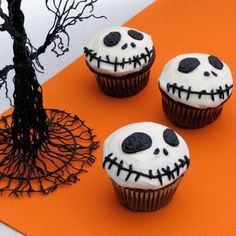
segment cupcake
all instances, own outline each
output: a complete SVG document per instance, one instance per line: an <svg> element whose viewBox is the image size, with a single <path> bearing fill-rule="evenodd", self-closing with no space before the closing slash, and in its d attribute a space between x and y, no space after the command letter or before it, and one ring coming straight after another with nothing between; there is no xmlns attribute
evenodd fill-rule
<svg viewBox="0 0 236 236"><path fill-rule="evenodd" d="M163 109L169 119L173 122L180 126L188 128L200 128L212 122L218 118L221 113L224 104L231 96L233 85L233 80L229 67L217 57L212 55L196 53L186 54L179 55L168 62L165 66L159 80L159 86L162 96L162 103Z"/></svg>
<svg viewBox="0 0 236 236"><path fill-rule="evenodd" d="M134 211L155 211L167 205L171 200L181 180L189 166L189 151L187 145L181 136L171 129L165 126L151 122L140 122L131 124L123 127L111 134L104 142L103 155L103 166L112 183L119 200L124 206Z"/></svg>
<svg viewBox="0 0 236 236"><path fill-rule="evenodd" d="M95 75L97 82L104 93L113 97L126 97L134 95L140 92L147 84L149 79L150 69L154 61L155 53L151 37L147 34L132 28L124 27L110 27L102 30L95 35L88 43L86 47L84 47L84 53L86 58L86 62L89 68Z"/></svg>

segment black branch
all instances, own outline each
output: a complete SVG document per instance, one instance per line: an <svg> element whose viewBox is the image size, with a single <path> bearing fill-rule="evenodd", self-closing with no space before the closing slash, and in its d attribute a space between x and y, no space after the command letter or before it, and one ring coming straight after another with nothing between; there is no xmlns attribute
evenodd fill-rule
<svg viewBox="0 0 236 236"><path fill-rule="evenodd" d="M12 105L12 101L10 97L8 92L9 92L7 85L7 78L8 72L14 69L14 66L12 65L7 65L1 70L0 71L0 90L3 86L5 89L5 95L8 100L9 100L10 104L11 105Z"/></svg>
<svg viewBox="0 0 236 236"><path fill-rule="evenodd" d="M67 30L71 26L75 25L78 21L82 21L91 17L96 19L103 18L107 18L104 16L95 16L93 13L94 9L94 5L98 0L73 0L69 1L57 0L59 1L51 0L46 0L46 6L48 10L54 14L54 21L52 26L49 31L43 44L36 51L31 54L31 59L38 59L39 55L45 52L49 45L53 44L51 51L55 53L57 57L64 55L65 53L69 51L70 37Z"/></svg>

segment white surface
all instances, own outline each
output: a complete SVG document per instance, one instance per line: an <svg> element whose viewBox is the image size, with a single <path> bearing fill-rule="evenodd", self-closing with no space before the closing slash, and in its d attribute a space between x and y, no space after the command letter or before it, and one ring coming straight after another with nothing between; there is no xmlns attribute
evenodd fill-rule
<svg viewBox="0 0 236 236"><path fill-rule="evenodd" d="M219 94L214 95L214 101L212 100L211 95L207 94L202 94L200 99L198 94L190 94L189 99L187 99L187 92L181 92L181 97L179 97L178 91L176 88L174 94L172 88L168 93L167 89L167 85L169 82L172 86L175 82L178 87L182 87L187 90L190 86L192 91L199 92L205 89L208 94L212 89L215 93L221 86L224 91L226 83L229 88L233 83L233 79L229 67L222 61L224 67L220 70L215 68L210 64L208 60L209 54L195 53L185 54L179 55L168 62L165 66L159 80L161 89L170 97L176 101L195 107L200 108L216 107L225 101L228 98L226 90L224 93L224 98L220 98ZM200 65L195 69L188 73L183 73L178 71L179 62L185 58L196 58L200 61ZM204 72L209 72L209 77L204 76ZM217 74L217 76L213 76L212 71ZM232 89L230 89L230 94L232 93Z"/></svg>
<svg viewBox="0 0 236 236"><path fill-rule="evenodd" d="M153 44L151 36L144 32L142 32L137 29L130 28L126 27L109 27L98 32L89 42L86 46L89 50L92 50L92 55L96 53L96 58L90 55L86 58L89 65L96 71L102 73L120 76L131 73L141 70L144 66L148 64L153 55L154 54L150 52L153 50ZM106 36L112 32L118 32L121 36L120 41L116 45L112 46L106 46L103 41ZM136 40L132 38L128 35L128 30L135 30L143 35L143 40ZM135 62L134 61L133 57L140 58L139 63ZM123 45L127 45L127 48L123 49L122 48ZM117 59L118 64L113 64ZM135 47L130 46L134 42ZM147 52L145 48L148 48L149 54ZM109 63L107 60L107 55L109 58ZM100 57L101 61L96 59ZM123 65L119 64L125 62Z"/></svg>
<svg viewBox="0 0 236 236"><path fill-rule="evenodd" d="M0 223L0 236L23 236L23 234L22 234L18 232L17 232L13 229L1 222Z"/></svg>
<svg viewBox="0 0 236 236"><path fill-rule="evenodd" d="M184 160L184 156L190 157L188 147L183 138L175 132L180 143L176 146L171 146L164 141L163 133L168 127L157 123L149 122L140 122L124 126L114 132L105 140L103 150L103 161L106 159L104 158L112 153L111 159L117 158L116 163L123 161L123 167L128 168L132 164L133 170L148 175L150 169L155 176L158 168L162 175L163 173L162 168L170 167L170 170L175 170L175 164L180 165L179 159ZM106 163L104 168L109 177L110 177L121 186L130 188L153 189L159 189L173 182L187 170L187 165L185 165L179 169L179 175L177 175L177 171L173 172L175 178L168 179L167 175L162 177L163 184L161 184L158 178L149 178L140 176L137 182L135 179L137 175L135 173L131 174L129 180L125 180L129 172L121 169L121 170L118 176L117 175L118 167L113 164L109 169L110 162ZM150 148L134 153L125 153L122 149L122 142L129 136L136 132L144 133L151 137L152 143ZM158 148L160 152L156 156L153 152ZM168 155L164 155L164 149L168 150Z"/></svg>
<svg viewBox="0 0 236 236"><path fill-rule="evenodd" d="M77 58L83 53L83 47L84 45L96 31L109 26L121 25L154 1L155 0L99 0L95 5L95 9L94 14L98 16L105 15L108 19L89 19L82 22L78 22L77 25L70 27L68 31L71 39L70 44L70 51L58 59L48 48L46 53L40 56L40 61L44 68L45 69L43 74L37 74L40 83L44 82L60 71ZM22 8L25 14L25 27L32 44L37 48L39 46L43 43L46 35L53 22L53 14L46 9L45 0L22 0ZM1 50L0 59L0 70L7 64L12 64L12 41L8 34L0 32L0 46ZM4 89L0 89L0 114L8 108L9 108L9 101L5 97L5 93ZM13 73L10 73L8 78L9 84L9 93L12 94L13 88L12 82ZM6 4L6 0L2 0L2 5Z"/></svg>

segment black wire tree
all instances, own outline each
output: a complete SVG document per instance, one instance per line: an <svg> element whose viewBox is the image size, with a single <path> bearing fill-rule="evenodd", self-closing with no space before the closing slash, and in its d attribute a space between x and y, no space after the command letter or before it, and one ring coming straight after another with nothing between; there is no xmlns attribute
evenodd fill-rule
<svg viewBox="0 0 236 236"><path fill-rule="evenodd" d="M70 39L69 35L67 31L68 27L89 18L101 18L105 16L96 17L93 13L96 0L45 0L45 4L48 10L53 14L54 20L52 26L48 32L45 40L40 47L35 48L28 37L24 25L24 14L21 8L22 0L6 0L8 11L9 12L5 13L0 0L0 16L2 19L0 26L0 31L9 33L13 41L13 61L12 65L6 65L0 72L0 87L6 87L6 97L11 100L8 94L7 83L7 79L9 71L14 70L14 90L13 95L14 105L12 114L1 117L0 122L0 193L7 192L11 195L19 196L25 193L30 196L33 192L39 192L46 194L53 192L59 185L75 183L79 179L78 176L81 172L86 172L85 166L94 162L95 158L92 153L98 146L92 131L78 116L73 116L67 112L55 109L44 109L43 104L42 89L36 77L36 72L44 70L39 60L39 56L44 53L49 46L56 56L61 56L68 51Z"/></svg>

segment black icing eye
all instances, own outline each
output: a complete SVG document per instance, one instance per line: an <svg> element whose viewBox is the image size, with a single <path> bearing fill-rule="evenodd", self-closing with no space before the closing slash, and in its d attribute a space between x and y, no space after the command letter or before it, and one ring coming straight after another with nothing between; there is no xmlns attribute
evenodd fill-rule
<svg viewBox="0 0 236 236"><path fill-rule="evenodd" d="M209 63L215 68L219 70L222 70L223 66L223 64L219 58L211 55L211 56L208 57Z"/></svg>
<svg viewBox="0 0 236 236"><path fill-rule="evenodd" d="M118 32L111 32L105 36L103 40L104 44L109 47L112 47L116 45L120 42L121 36L122 35Z"/></svg>
<svg viewBox="0 0 236 236"><path fill-rule="evenodd" d="M168 128L163 132L163 137L166 143L173 147L175 147L179 145L179 140L175 132L172 130Z"/></svg>
<svg viewBox="0 0 236 236"><path fill-rule="evenodd" d="M200 61L196 58L184 58L186 59L182 59L179 64L178 71L182 72L183 73L188 73L194 70L200 65Z"/></svg>
<svg viewBox="0 0 236 236"><path fill-rule="evenodd" d="M128 33L128 35L132 38L136 40L143 40L144 37L143 34L135 30L129 30Z"/></svg>
<svg viewBox="0 0 236 236"><path fill-rule="evenodd" d="M152 140L150 136L144 133L139 132L135 132L127 137L122 143L122 150L126 153L132 154L137 152L145 150L151 147L152 143Z"/></svg>

